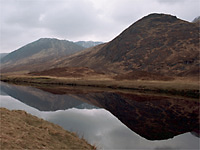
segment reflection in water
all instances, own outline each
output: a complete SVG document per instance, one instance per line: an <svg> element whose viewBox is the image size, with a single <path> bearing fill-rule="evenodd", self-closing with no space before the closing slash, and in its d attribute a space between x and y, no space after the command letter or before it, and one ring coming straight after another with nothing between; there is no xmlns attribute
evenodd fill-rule
<svg viewBox="0 0 200 150"><path fill-rule="evenodd" d="M87 104L84 102L75 98L69 94L70 95L57 95L46 92L43 91L32 87L28 87L22 86L11 85L1 82L1 89L2 93L6 93L6 94L11 96L14 98L15 98L28 105L38 109L38 110L45 111L51 111L62 110L72 108L86 108L84 107L91 108L96 108L95 106Z"/></svg>
<svg viewBox="0 0 200 150"><path fill-rule="evenodd" d="M73 104L69 102L70 106L64 106L68 110L49 112L42 112L36 109L40 109L46 110L51 108L55 109L64 108L61 104L67 105L67 103L62 101L66 95L55 95L31 87L13 86L5 84L1 84L4 92L13 97L18 98L21 102L17 101L17 100L7 96L1 96L1 106L13 109L24 109L28 112L52 122L60 125L64 128L78 133L80 136L84 136L90 143L95 144L100 148L109 149L149 149L147 148L156 149L190 149L194 148L198 149L199 145L199 139L188 132L193 132L193 134L198 134L198 109L199 103L194 101L179 99L173 99L166 97L157 97L153 96L146 98L146 96L134 94L114 93L107 92L101 93L98 92L94 93L83 93L69 94L67 95L80 102ZM176 135L179 135L172 139L157 141L149 141L139 136L151 139L165 139ZM54 106L52 107L39 106L39 101L45 102L49 106ZM100 109L91 109L97 106L109 110ZM37 103L34 103L34 98L39 96ZM24 96L19 97L18 93L25 96L28 92L28 97ZM35 109L24 104L25 102L29 105L35 107ZM88 108L86 109L76 109L71 107L82 108ZM56 97L56 103L52 100ZM162 133L170 133L163 136ZM89 104L95 104L96 106L93 106ZM112 114L116 116L115 118ZM123 125L120 121L124 123Z"/></svg>
<svg viewBox="0 0 200 150"><path fill-rule="evenodd" d="M183 98L175 98L156 96L152 96L138 94L134 94L114 93L105 92L103 93L91 93L80 96L86 99L90 102L95 102L100 107L104 108L109 111L132 130L140 135L145 138L151 140L157 140L168 139L180 134L193 131L199 133L199 103L198 101L182 99Z"/></svg>

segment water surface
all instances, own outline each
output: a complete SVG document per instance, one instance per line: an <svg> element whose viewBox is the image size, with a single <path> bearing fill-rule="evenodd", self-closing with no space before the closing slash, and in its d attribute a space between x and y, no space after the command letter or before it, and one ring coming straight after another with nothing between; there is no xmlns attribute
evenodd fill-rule
<svg viewBox="0 0 200 150"><path fill-rule="evenodd" d="M3 93L0 98L1 106L10 109L17 109L24 110L30 113L53 123L58 124L67 130L75 132L81 137L84 137L89 143L94 144L100 149L199 149L199 138L197 137L199 130L199 124L198 120L199 116L198 112L199 102L195 101L179 99L174 99L163 97L150 97L146 98L142 95L106 92L76 92L71 94L69 91L64 94L55 94L39 89L32 87L11 85L3 83L1 83L1 93Z"/></svg>

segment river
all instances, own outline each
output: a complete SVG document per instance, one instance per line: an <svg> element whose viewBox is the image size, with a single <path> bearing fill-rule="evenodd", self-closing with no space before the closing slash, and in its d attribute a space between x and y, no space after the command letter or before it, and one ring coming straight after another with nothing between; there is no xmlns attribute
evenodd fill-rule
<svg viewBox="0 0 200 150"><path fill-rule="evenodd" d="M99 149L153 149L157 150L162 149L166 150L171 149L199 149L199 101L195 100L190 100L179 98L174 98L163 96L149 96L141 94L132 94L128 93L97 90L98 91L54 87L38 88L26 86L13 85L1 82L1 88L0 102L1 106L13 110L24 110L29 113L38 117L59 125L65 129L76 133L85 139L91 144L95 145Z"/></svg>

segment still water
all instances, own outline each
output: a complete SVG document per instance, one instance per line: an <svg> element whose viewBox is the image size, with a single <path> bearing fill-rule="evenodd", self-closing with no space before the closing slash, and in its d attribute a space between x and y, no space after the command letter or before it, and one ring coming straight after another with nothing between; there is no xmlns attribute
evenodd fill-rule
<svg viewBox="0 0 200 150"><path fill-rule="evenodd" d="M32 87L12 85L1 82L1 89L0 102L1 106L10 109L24 110L29 113L53 123L57 124L70 131L76 132L80 137L84 137L90 144L96 145L98 149L138 149L142 150L149 149L161 150L182 149L199 149L199 102L194 100L185 100L176 98L172 99L167 97L156 97L152 96L148 97L143 95L106 92L95 91L81 91L65 89L53 88L40 89Z"/></svg>

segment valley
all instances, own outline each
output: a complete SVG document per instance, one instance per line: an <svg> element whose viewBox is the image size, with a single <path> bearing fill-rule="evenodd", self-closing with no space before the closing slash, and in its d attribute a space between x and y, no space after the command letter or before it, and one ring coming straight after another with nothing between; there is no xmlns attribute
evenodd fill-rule
<svg viewBox="0 0 200 150"><path fill-rule="evenodd" d="M162 14L151 14L142 18L123 31L121 34L108 43L94 42L84 42L82 41L75 43L69 41L43 38L27 45L3 57L1 64L1 80L5 82L23 83L30 84L52 84L76 86L93 87L116 89L126 89L147 92L162 93L190 97L199 98L199 45L198 24L184 21L174 16ZM86 49L79 44L86 45L97 45Z"/></svg>

